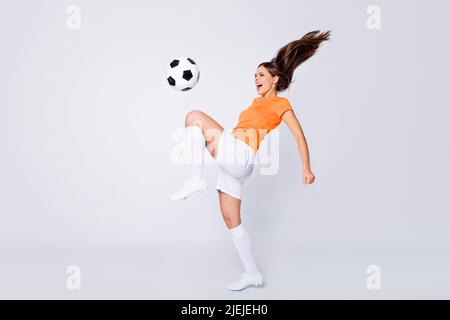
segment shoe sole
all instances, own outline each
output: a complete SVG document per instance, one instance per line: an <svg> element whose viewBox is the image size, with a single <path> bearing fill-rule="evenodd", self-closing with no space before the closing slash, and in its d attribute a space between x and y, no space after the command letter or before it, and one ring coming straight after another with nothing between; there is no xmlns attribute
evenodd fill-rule
<svg viewBox="0 0 450 320"><path fill-rule="evenodd" d="M263 282L259 282L261 283L257 283L251 284L241 289L235 289L227 288L228 290L233 291L241 291L247 288L251 287L255 287L257 288L262 286L263 284Z"/></svg>
<svg viewBox="0 0 450 320"><path fill-rule="evenodd" d="M202 193L208 189L206 186L204 189L197 190L193 192L189 195L183 198L177 199L170 199L169 197L169 200L173 201L177 201L186 200L191 196L194 194L198 193Z"/></svg>

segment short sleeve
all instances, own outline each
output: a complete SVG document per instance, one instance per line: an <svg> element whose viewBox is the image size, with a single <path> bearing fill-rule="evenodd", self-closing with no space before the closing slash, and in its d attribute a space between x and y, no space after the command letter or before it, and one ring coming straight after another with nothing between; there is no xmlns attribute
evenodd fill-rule
<svg viewBox="0 0 450 320"><path fill-rule="evenodd" d="M277 115L277 116L281 118L282 116L286 111L293 110L293 109L288 99L284 98L283 97L275 106L275 112Z"/></svg>

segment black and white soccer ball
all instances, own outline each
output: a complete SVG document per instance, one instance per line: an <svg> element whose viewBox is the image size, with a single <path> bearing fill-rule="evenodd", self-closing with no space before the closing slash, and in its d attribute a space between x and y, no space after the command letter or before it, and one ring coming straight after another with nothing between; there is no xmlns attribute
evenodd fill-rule
<svg viewBox="0 0 450 320"><path fill-rule="evenodd" d="M173 88L180 91L187 91L191 89L198 83L200 75L199 67L194 60L188 57L180 57L172 60L169 64L166 70L166 78L169 85Z"/></svg>

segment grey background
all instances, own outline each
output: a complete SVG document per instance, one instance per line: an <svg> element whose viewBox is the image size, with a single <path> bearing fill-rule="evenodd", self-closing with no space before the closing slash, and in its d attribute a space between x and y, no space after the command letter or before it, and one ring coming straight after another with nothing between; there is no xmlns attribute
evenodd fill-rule
<svg viewBox="0 0 450 320"><path fill-rule="evenodd" d="M31 298L245 299L386 298L450 298L448 212L449 151L448 106L449 47L446 34L449 6L447 1L189 1L77 1L2 1L0 13L1 54L0 65L0 255L0 299ZM282 95L290 100L306 134L316 183L306 186L301 183L300 157L294 140L285 124L280 124L280 169L276 175L266 176L255 173L245 186L246 197L242 203L242 220L250 234L257 262L265 276L266 287L237 293L226 292L225 284L237 278L242 268L219 210L215 187L217 168L210 164L204 169L210 189L179 204L167 199L189 173L189 166L171 163L172 133L183 126L184 116L190 109L202 109L228 129L237 123L238 114L257 96L252 80L257 64L270 59L281 46L313 30L332 30L332 40L321 47L317 55L295 71L293 87ZM200 65L201 79L193 91L181 93L169 88L165 81L165 68L171 57L190 56ZM66 289L66 267L72 264L81 266L82 288L77 292ZM73 3L81 7L81 30L71 31L66 28L66 8ZM366 267L373 264L381 266L381 290L366 289ZM382 30L369 30L366 26L368 5L380 5Z"/></svg>

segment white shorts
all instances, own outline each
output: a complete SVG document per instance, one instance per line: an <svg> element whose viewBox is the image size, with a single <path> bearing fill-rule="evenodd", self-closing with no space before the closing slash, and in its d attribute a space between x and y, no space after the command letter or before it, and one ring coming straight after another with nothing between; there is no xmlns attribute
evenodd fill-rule
<svg viewBox="0 0 450 320"><path fill-rule="evenodd" d="M253 148L246 143L231 134L232 129L224 129L220 136L216 149L216 159L219 169L216 188L230 195L235 198L242 199L244 182L250 177L253 171L256 154Z"/></svg>

